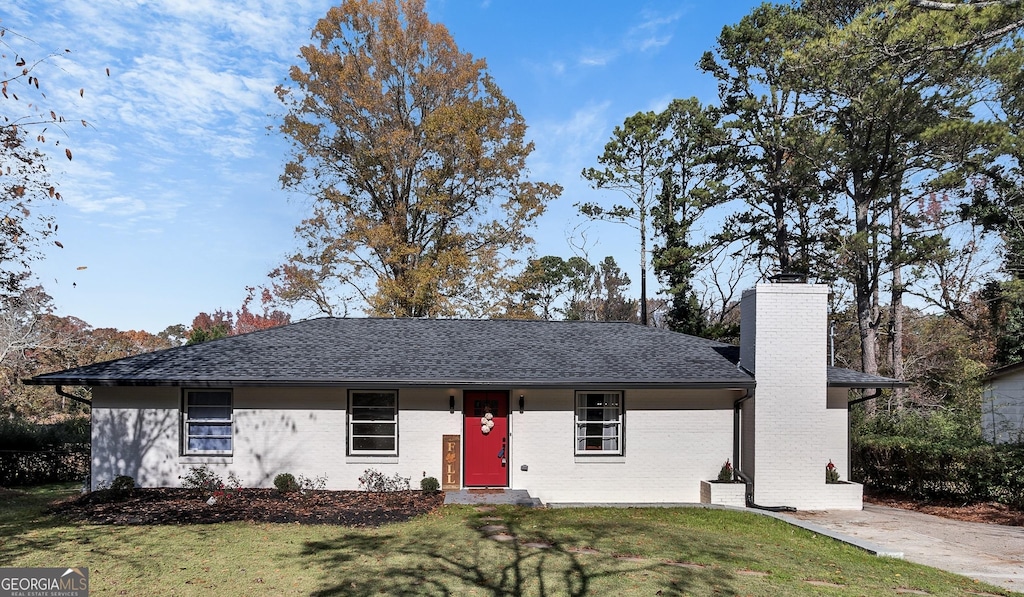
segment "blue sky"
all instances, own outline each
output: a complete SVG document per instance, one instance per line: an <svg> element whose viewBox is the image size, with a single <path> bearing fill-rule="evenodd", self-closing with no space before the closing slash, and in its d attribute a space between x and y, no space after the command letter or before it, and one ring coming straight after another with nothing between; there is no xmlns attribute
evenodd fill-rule
<svg viewBox="0 0 1024 597"><path fill-rule="evenodd" d="M52 159L64 201L52 208L64 249L48 247L34 269L62 315L74 315L97 327L159 331L175 323L189 324L199 311L237 310L246 294L245 287L267 283L266 275L295 247L294 228L307 211L309 199L281 190L277 178L288 155L288 144L272 130L282 109L273 95L316 21L335 3L321 0L56 0L33 0L0 8L0 23L35 42L18 41L18 49L30 57L70 48L73 53L40 68L38 73L51 104L68 117L88 120L91 128L71 127L62 144L74 149L74 160ZM611 254L635 282L639 279L636 231L622 225L586 222L573 203L616 199L588 188L579 171L593 165L615 126L637 111L663 109L671 99L696 96L706 103L715 99L715 82L694 65L725 25L735 23L759 2L740 0L720 2L608 2L508 0L467 1L428 0L430 20L445 24L462 50L486 59L493 78L524 115L536 149L529 161L531 179L561 183L565 190L533 230L537 254L573 255L568 238L584 244L592 262Z"/></svg>

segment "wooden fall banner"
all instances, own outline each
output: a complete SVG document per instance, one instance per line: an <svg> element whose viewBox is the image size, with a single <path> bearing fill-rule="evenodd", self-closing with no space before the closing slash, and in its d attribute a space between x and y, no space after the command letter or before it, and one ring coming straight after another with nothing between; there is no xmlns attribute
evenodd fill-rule
<svg viewBox="0 0 1024 597"><path fill-rule="evenodd" d="M443 435L443 444L442 465L443 467L441 489L445 491L454 490L458 490L461 488L460 477L460 458L461 454L460 445L461 436L457 435Z"/></svg>

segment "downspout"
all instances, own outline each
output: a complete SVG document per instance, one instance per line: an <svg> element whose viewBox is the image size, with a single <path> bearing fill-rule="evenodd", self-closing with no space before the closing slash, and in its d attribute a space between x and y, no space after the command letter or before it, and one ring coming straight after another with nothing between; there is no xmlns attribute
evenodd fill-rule
<svg viewBox="0 0 1024 597"><path fill-rule="evenodd" d="M58 395L89 406L91 407L91 403L90 401L75 395L69 393L64 391L62 385L55 385L55 391Z"/></svg>
<svg viewBox="0 0 1024 597"><path fill-rule="evenodd" d="M740 426L741 404L745 401L753 397L753 393L747 388L744 395L735 401L733 407L734 411L733 422L733 465L734 477L738 476L741 464L740 443Z"/></svg>
<svg viewBox="0 0 1024 597"><path fill-rule="evenodd" d="M748 389L746 394L734 402L734 444L733 448L734 456L734 476L745 482L745 501L746 507L751 508L775 512L795 512L797 509L789 506L763 506L759 505L754 502L754 481L740 470L741 463L740 456L740 424L741 404L754 396Z"/></svg>

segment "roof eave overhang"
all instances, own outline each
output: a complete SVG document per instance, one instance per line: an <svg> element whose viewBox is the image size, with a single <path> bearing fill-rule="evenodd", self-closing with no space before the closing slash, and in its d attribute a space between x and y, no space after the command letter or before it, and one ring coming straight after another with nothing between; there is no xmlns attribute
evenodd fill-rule
<svg viewBox="0 0 1024 597"><path fill-rule="evenodd" d="M464 379L442 380L392 380L370 379L322 380L262 380L258 379L174 380L81 378L67 377L63 378L35 378L23 380L27 385L56 385L102 387L183 387L196 388L219 387L357 387L404 388L421 387L450 388L454 389L487 387L502 388L573 388L596 387L616 389L726 389L747 390L755 388L754 380L716 380L700 381L686 380L640 381L595 379L547 380L476 380Z"/></svg>
<svg viewBox="0 0 1024 597"><path fill-rule="evenodd" d="M857 389L888 389L907 388L911 387L911 383L895 381L887 382L829 382L827 387L834 388Z"/></svg>

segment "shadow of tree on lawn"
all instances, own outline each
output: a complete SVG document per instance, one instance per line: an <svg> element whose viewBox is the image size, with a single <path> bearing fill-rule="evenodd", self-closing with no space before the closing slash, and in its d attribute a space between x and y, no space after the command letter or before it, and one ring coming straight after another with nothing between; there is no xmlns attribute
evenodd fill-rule
<svg viewBox="0 0 1024 597"><path fill-rule="evenodd" d="M324 587L312 594L323 597L337 595L367 596L374 595L461 595L471 589L497 597L517 597L525 595L578 596L593 594L619 575L657 586L658 595L681 595L713 586L724 594L736 593L732 583L736 576L727 568L674 562L596 550L586 547L637 530L637 523L580 525L572 537L561 540L538 528L524 528L514 510L509 510L499 521L478 515L467 516L466 523L475 533L468 534L418 536L393 533L372 535L356 530L344 531L335 538L305 542L298 556L327 570ZM732 552L700 545L675 545L671 538L660 537L673 552L688 555L699 553L716 561L740 564Z"/></svg>

